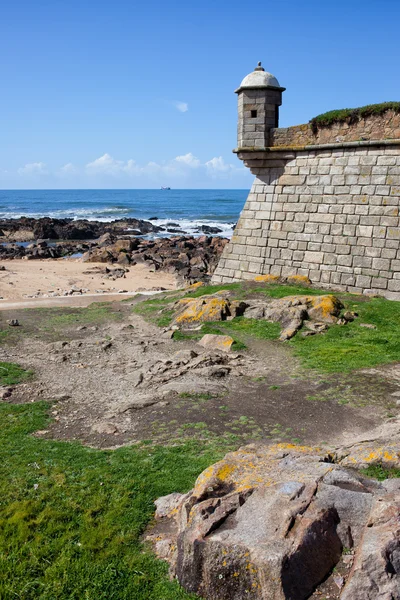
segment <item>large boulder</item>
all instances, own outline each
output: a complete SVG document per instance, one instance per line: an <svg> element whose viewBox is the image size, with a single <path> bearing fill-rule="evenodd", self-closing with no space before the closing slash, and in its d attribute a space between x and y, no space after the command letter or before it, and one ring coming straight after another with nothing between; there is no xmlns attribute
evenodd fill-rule
<svg viewBox="0 0 400 600"><path fill-rule="evenodd" d="M307 320L319 322L320 328L315 329L314 333L326 330L325 323L336 323L343 307L339 299L332 295L314 296L303 295L289 296L278 299L267 298L263 299L250 299L246 302L230 300L230 290L222 290L214 294L195 298L185 297L178 301L175 306L176 313L173 325L182 328L194 328L205 322L220 321L243 315L247 318L262 319L280 323L282 328L280 340L284 341L292 338Z"/></svg>
<svg viewBox="0 0 400 600"><path fill-rule="evenodd" d="M217 350L221 350L225 352L229 352L231 348L234 341L232 337L226 335L206 334L200 339L199 344L200 345L207 349Z"/></svg>
<svg viewBox="0 0 400 600"><path fill-rule="evenodd" d="M172 573L186 590L196 593L208 600L305 600L328 577L342 557L343 552L352 551L354 563L347 576L340 597L344 600L400 600L400 482L396 485L367 479L354 470L342 466L337 455L315 448L279 444L271 447L251 445L229 454L221 461L200 474L192 491L179 497L175 494L157 501L156 526L152 539L159 556L169 561ZM396 447L391 464L400 466L400 446Z"/></svg>
<svg viewBox="0 0 400 600"><path fill-rule="evenodd" d="M220 321L225 321L228 317L241 316L249 304L244 302L232 301L229 298L230 292L227 290L223 290L212 295L205 295L198 298L193 298L187 297L180 300L175 304L176 313L173 325L183 328L194 328L205 322Z"/></svg>

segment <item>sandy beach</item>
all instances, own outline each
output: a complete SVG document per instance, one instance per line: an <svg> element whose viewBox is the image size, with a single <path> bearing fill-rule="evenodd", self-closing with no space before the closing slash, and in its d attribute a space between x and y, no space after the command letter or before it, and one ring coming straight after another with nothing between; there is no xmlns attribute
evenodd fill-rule
<svg viewBox="0 0 400 600"><path fill-rule="evenodd" d="M155 288L176 289L176 280L174 275L163 272L151 272L145 265L136 265L128 268L124 277L113 280L104 278L104 272L107 266L112 272L117 266L95 263L84 263L79 259L64 259L54 260L49 259L45 260L2 260L0 266L5 267L5 271L0 271L0 303L21 302L38 295L40 299L44 298L61 297L66 292L76 288L84 290L84 295L99 296L129 292L148 290Z"/></svg>

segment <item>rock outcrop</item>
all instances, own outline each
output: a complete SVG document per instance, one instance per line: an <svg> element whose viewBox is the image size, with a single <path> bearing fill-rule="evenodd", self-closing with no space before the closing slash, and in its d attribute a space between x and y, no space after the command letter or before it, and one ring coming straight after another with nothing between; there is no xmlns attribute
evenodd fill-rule
<svg viewBox="0 0 400 600"><path fill-rule="evenodd" d="M154 270L163 270L176 275L181 282L208 281L216 267L220 256L228 240L223 238L202 236L198 238L183 236L168 238L158 238L150 240L133 236L121 238L107 231L97 239L93 240L75 242L67 241L54 243L43 240L38 240L27 245L19 243L0 243L0 259L38 259L59 258L79 254L84 262L117 264L123 267L138 264L144 264Z"/></svg>
<svg viewBox="0 0 400 600"><path fill-rule="evenodd" d="M306 322L308 325L307 336L322 332L327 328L327 324L337 323L344 305L333 295L314 296L302 295L273 299L266 297L262 299L249 299L245 302L230 299L230 290L222 290L214 294L202 296L198 298L186 297L177 301L175 308L176 312L173 325L183 329L193 329L205 322L222 321L241 316L281 323L282 329L280 337L281 341L291 339ZM343 324L354 319L353 313L349 313L347 318L342 318Z"/></svg>
<svg viewBox="0 0 400 600"><path fill-rule="evenodd" d="M126 234L128 228L133 234L134 230L138 234L145 234L163 231L163 228L159 227L151 222L138 219L126 219L109 222L67 219L59 219L48 217L37 219L25 217L17 219L1 219L0 224L2 232L4 238L11 241L24 241L41 239L62 240L93 240L107 232L117 235Z"/></svg>
<svg viewBox="0 0 400 600"><path fill-rule="evenodd" d="M341 464L340 453L328 453L318 448L300 447L280 444L272 447L251 445L231 454L199 475L193 490L185 495L172 494L157 501L156 528L149 537L160 557L169 561L172 573L185 589L209 600L306 600L329 575L345 554L349 565L347 574L340 578L340 599L345 600L398 600L400 596L400 480L377 481L365 478L356 471ZM400 466L400 446L392 445L379 457L390 466ZM347 461L351 456L351 451L346 451ZM353 458L353 466L357 466L357 458Z"/></svg>

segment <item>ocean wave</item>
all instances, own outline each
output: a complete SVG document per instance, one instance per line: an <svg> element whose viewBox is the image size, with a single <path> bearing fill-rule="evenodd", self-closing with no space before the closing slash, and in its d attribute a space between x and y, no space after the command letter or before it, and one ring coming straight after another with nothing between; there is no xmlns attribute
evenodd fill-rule
<svg viewBox="0 0 400 600"><path fill-rule="evenodd" d="M31 210L33 211L17 210L12 210L0 211L0 218L5 219L14 219L22 217L39 218L47 217L59 219L63 219L67 218L75 220L79 220L83 219L91 221L97 221L106 223L123 218L137 218L148 220L143 214L139 215L130 208L119 205L111 205L113 206L82 208L65 208L56 210L52 209L45 211ZM175 229L182 232L182 234L188 234L197 237L203 235L202 226L217 228L222 231L211 235L217 235L223 237L231 237L233 232L233 226L235 221L233 215L225 215L225 220L218 220L217 215L212 214L207 218L200 217L194 218L177 218L172 215L168 218L160 218L153 221L154 225L161 227L166 228L167 224L171 224L167 229ZM169 237L174 234L164 231L155 234L151 234L151 237Z"/></svg>
<svg viewBox="0 0 400 600"><path fill-rule="evenodd" d="M86 208L78 209L77 208L53 210L52 209L41 211L32 211L15 208L16 210L10 210L11 207L7 207L8 211L0 212L0 218L5 219L9 219L25 217L33 218L37 219L46 217L51 218L63 219L67 218L75 220L83 220L81 219L92 221L96 220L105 222L109 222L121 217L126 216L133 217L133 215L130 208L124 207L101 207L94 209L90 209Z"/></svg>

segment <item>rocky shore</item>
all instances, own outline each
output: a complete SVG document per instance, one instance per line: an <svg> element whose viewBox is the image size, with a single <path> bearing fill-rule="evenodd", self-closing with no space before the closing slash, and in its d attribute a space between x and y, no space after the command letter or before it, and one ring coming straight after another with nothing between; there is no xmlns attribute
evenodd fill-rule
<svg viewBox="0 0 400 600"><path fill-rule="evenodd" d="M221 254L228 240L224 238L205 235L195 237L182 234L169 237L161 237L147 238L160 233L175 233L180 231L177 224L171 223L169 229L159 227L152 222L133 219L120 220L109 223L94 221L76 221L69 219L54 219L50 218L34 219L23 217L19 219L0 220L0 260L19 259L54 259L73 256L82 256L83 262L115 263L124 267L142 264L155 271L162 270L178 276L182 281L207 280L215 269ZM218 233L217 228L203 227L208 233Z"/></svg>

